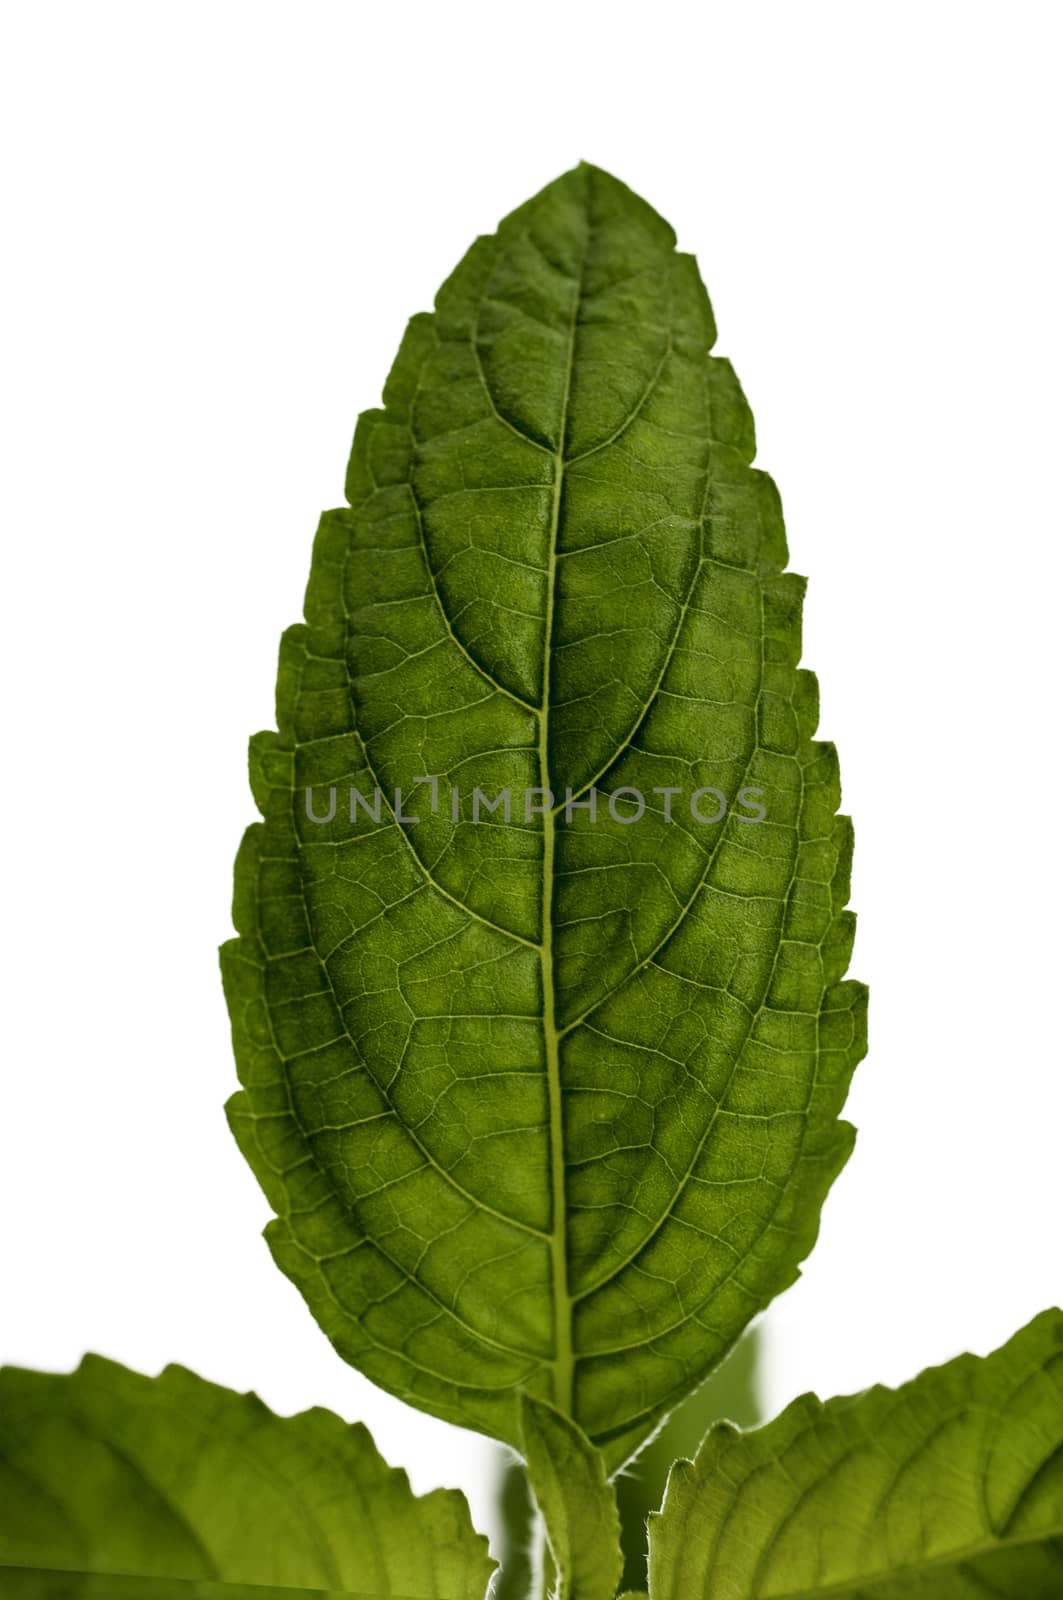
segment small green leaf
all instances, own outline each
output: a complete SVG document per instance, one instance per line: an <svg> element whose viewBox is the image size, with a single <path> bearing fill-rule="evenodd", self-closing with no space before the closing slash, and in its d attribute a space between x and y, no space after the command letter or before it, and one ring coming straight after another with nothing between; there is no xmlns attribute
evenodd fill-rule
<svg viewBox="0 0 1063 1600"><path fill-rule="evenodd" d="M484 1539L474 1533L464 1498L452 1490L414 1497L404 1472L386 1466L365 1429L318 1408L288 1419L275 1417L254 1394L234 1394L173 1365L153 1380L97 1356L87 1356L73 1375L51 1375L14 1368L0 1369L0 1573L4 1567L63 1570L73 1575L61 1592L103 1594L114 1577L348 1591L374 1596L410 1596L422 1600L481 1600L493 1568ZM42 1577L39 1591L23 1588L19 1593L54 1593L59 1579Z"/></svg>
<svg viewBox="0 0 1063 1600"><path fill-rule="evenodd" d="M725 1425L710 1431L693 1462L678 1462L672 1470L662 1513L650 1518L650 1594L656 1600L936 1600L1057 1600L1063 1592L1063 1313L1045 1312L985 1360L965 1355L891 1392L881 1387L823 1404L813 1396L798 1400L770 1425L745 1435Z"/></svg>
<svg viewBox="0 0 1063 1600"><path fill-rule="evenodd" d="M378 1384L425 1410L519 1446L517 1391L552 1400L619 1467L729 1350L753 1315L791 1282L815 1240L823 1197L850 1150L853 1130L837 1119L864 1042L864 989L843 979L854 929L847 904L851 845L833 746L816 740L817 683L799 664L804 580L789 572L779 494L754 460L753 419L729 361L709 354L716 327L696 266L662 218L614 177L584 165L557 180L477 242L406 336L377 409L359 419L347 476L348 507L324 514L316 540L304 618L281 642L276 731L252 740L250 781L264 821L248 830L236 864L233 940L222 955L241 1089L228 1106L232 1129L276 1213L266 1238L339 1352Z"/></svg>
<svg viewBox="0 0 1063 1600"><path fill-rule="evenodd" d="M521 1397L520 1420L529 1478L545 1527L550 1549L559 1578L558 1600L614 1600L622 1571L619 1518L614 1490L607 1480L603 1458L577 1426L548 1403L526 1396Z"/></svg>

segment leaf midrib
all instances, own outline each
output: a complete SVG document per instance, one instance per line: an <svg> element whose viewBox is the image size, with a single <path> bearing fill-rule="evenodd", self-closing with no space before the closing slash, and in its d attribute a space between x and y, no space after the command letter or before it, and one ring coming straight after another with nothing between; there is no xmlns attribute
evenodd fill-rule
<svg viewBox="0 0 1063 1600"><path fill-rule="evenodd" d="M554 1322L553 1396L555 1405L567 1416L574 1415L574 1354L572 1332L573 1303L569 1287L567 1249L568 1228L562 1091L560 1068L560 1033L557 1024L553 944L553 905L556 815L552 804L544 811L540 961L542 978L544 1046L547 1080L551 1190L551 1221L550 1244ZM549 733L552 641L557 567L557 549L565 470L565 446L577 331L587 261L594 227L588 212L588 228L569 328L567 361L554 460L554 480L547 554L547 588L538 747L540 787L552 798L550 786Z"/></svg>

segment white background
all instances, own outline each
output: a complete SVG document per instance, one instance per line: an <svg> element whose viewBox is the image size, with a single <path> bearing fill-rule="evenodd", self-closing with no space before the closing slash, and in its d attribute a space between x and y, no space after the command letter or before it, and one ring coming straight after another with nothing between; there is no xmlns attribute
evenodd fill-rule
<svg viewBox="0 0 1063 1600"><path fill-rule="evenodd" d="M761 462L781 483L795 568L810 575L804 657L822 679L822 732L841 746L846 805L857 821L855 974L872 983L872 1048L849 1101L859 1147L826 1207L820 1244L801 1282L768 1313L767 1409L812 1386L825 1393L903 1378L966 1347L985 1352L1063 1291L1060 1250L1059 787L1061 340L1058 202L1060 10L1029 4L590 5L48 4L7 5L2 40L3 193L4 751L2 1358L65 1369L89 1346L149 1372L173 1358L288 1410L320 1402L365 1420L420 1487L447 1480L470 1488L483 1523L488 1445L407 1411L339 1362L257 1237L268 1209L228 1136L220 1106L235 1083L214 948L228 933L231 856L253 809L245 779L245 737L270 723L277 635L298 615L318 509L338 502L355 413L375 403L407 316L422 307L476 234L580 157L608 167L653 201L700 259L722 333L757 415Z"/></svg>

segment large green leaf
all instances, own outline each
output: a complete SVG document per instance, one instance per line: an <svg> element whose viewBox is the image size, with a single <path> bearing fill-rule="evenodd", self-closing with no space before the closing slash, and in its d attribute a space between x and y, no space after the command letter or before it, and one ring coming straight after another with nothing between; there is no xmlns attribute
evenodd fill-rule
<svg viewBox="0 0 1063 1600"><path fill-rule="evenodd" d="M744 1435L725 1425L710 1431L694 1462L678 1462L670 1477L663 1513L650 1519L650 1592L654 1600L942 1600L1056 1600L1063 1592L1063 1313L1045 1312L990 1358L961 1357L892 1392L881 1388L823 1404L813 1397L800 1398L769 1426Z"/></svg>
<svg viewBox="0 0 1063 1600"><path fill-rule="evenodd" d="M274 1415L253 1395L232 1393L173 1365L153 1380L91 1355L72 1375L50 1375L13 1368L0 1369L0 1591L21 1595L134 1593L132 1579L159 1581L138 1591L165 1600L173 1579L214 1583L344 1591L375 1597L402 1596L425 1600L481 1600L492 1570L485 1540L474 1533L462 1495L441 1489L419 1498L412 1495L405 1473L385 1465L366 1430L319 1408L285 1420Z"/></svg>
<svg viewBox="0 0 1063 1600"><path fill-rule="evenodd" d="M252 786L265 821L249 830L237 863L234 919L240 936L222 954L242 1090L229 1104L232 1128L277 1214L266 1237L341 1355L408 1402L518 1445L517 1390L548 1398L619 1465L730 1347L754 1312L791 1281L814 1240L823 1196L850 1149L851 1129L836 1121L863 1038L863 990L843 981L854 921L845 911L851 843L832 746L814 742L816 680L798 667L803 579L781 573L787 556L777 491L752 462L753 422L729 363L709 356L714 321L692 257L676 253L669 225L614 178L585 165L558 180L476 244L438 295L435 314L413 318L385 390L385 408L360 418L348 473L349 508L325 514L318 533L304 614L281 645L277 732L252 740ZM473 816L474 787L492 799L510 787L515 809ZM540 814L524 804L527 791L550 790L557 804Z"/></svg>

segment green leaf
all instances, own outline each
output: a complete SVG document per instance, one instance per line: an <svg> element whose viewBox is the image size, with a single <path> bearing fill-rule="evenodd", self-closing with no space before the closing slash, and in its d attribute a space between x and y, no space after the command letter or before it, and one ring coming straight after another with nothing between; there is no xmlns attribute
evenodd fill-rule
<svg viewBox="0 0 1063 1600"><path fill-rule="evenodd" d="M9 1567L0 1565L0 1595L5 1600L399 1600L399 1597L372 1595L361 1591L353 1596L349 1591L223 1583L202 1579L177 1579L109 1574L31 1567Z"/></svg>
<svg viewBox="0 0 1063 1600"><path fill-rule="evenodd" d="M1063 1313L1044 1312L1000 1350L983 1360L965 1355L893 1391L879 1388L824 1404L810 1396L798 1400L770 1425L746 1435L724 1425L710 1432L693 1462L675 1464L663 1508L650 1522L650 1592L654 1600L939 1600L1055 1600L1063 1591Z"/></svg>
<svg viewBox="0 0 1063 1600"><path fill-rule="evenodd" d="M552 1400L619 1466L730 1348L752 1315L793 1280L816 1235L822 1198L851 1148L851 1129L836 1120L863 1045L864 990L842 980L854 928L846 903L851 845L832 745L815 742L816 680L798 667L803 580L787 573L782 517L772 480L752 469L753 421L728 361L708 357L714 321L692 257L676 253L671 228L616 179L585 165L559 179L472 247L427 315L412 320L378 410L360 418L348 472L349 508L325 514L317 537L303 623L284 635L278 681L278 731L252 740L250 778L264 821L249 831L237 861L233 940L222 954L242 1091L229 1104L232 1129L276 1212L267 1240L339 1352L381 1386L430 1412L519 1446L517 1391ZM473 818L474 789L494 800L509 788L513 812Z"/></svg>
<svg viewBox="0 0 1063 1600"><path fill-rule="evenodd" d="M557 1600L614 1600L622 1571L619 1516L614 1492L607 1480L603 1458L573 1422L548 1403L522 1395L520 1420L529 1479L543 1520L558 1579Z"/></svg>
<svg viewBox="0 0 1063 1600"><path fill-rule="evenodd" d="M232 1393L173 1365L154 1380L92 1355L71 1375L54 1375L13 1368L0 1369L0 1592L5 1592L4 1567L69 1571L71 1593L121 1593L121 1577L271 1586L438 1600L480 1600L493 1568L484 1539L473 1532L464 1498L451 1490L414 1497L404 1472L386 1466L363 1425L350 1426L321 1408L285 1420L274 1415L253 1395ZM24 1574L20 1594L69 1592L38 1572L38 1590Z"/></svg>
<svg viewBox="0 0 1063 1600"><path fill-rule="evenodd" d="M624 1556L623 1582L629 1589L645 1589L647 1578L647 1523L650 1513L660 1509L669 1472L676 1459L694 1454L710 1426L724 1418L742 1427L752 1427L759 1419L756 1376L760 1336L757 1328L748 1331L720 1366L695 1393L688 1397L615 1482Z"/></svg>

